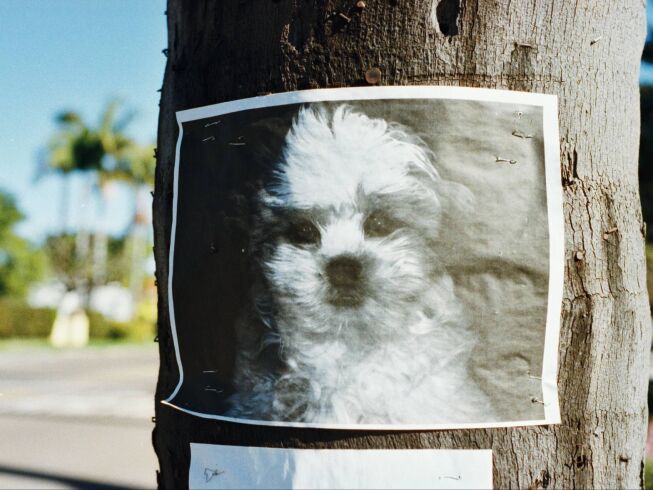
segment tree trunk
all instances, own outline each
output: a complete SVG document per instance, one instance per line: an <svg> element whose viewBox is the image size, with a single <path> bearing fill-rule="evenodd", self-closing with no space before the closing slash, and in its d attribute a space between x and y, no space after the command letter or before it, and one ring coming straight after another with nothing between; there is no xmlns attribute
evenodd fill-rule
<svg viewBox="0 0 653 490"><path fill-rule="evenodd" d="M647 417L646 402L650 324L645 275L644 234L637 183L637 153L639 130L638 69L645 33L645 7L641 0L596 1L586 0L367 0L365 8L357 8L355 0L192 1L168 0L168 57L160 111L154 218L159 305L160 374L157 388L156 425L152 438L160 462L159 487L180 488L187 486L191 442L268 446L347 448L491 448L494 456L494 480L496 488L630 488L642 486ZM370 68L379 68L383 85L460 85L558 94L560 101L561 154L566 228L566 268L560 346L559 388L563 425L508 429L383 433L257 427L196 418L157 403L172 392L179 376L169 326L167 285L176 127L174 111L266 93L313 88L364 85Z"/></svg>

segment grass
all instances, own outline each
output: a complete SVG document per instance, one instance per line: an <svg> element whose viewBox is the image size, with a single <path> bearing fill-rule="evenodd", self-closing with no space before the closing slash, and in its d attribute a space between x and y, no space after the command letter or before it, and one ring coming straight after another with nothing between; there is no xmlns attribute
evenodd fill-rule
<svg viewBox="0 0 653 490"><path fill-rule="evenodd" d="M40 348L55 349L46 338L11 338L7 339L0 339L0 350L9 350L35 348ZM155 344L152 340L143 341L137 340L132 340L128 338L114 340L112 339L91 339L85 348L99 348L115 346L124 346L128 345L135 346L140 346L153 344L153 349Z"/></svg>
<svg viewBox="0 0 653 490"><path fill-rule="evenodd" d="M21 348L34 347L50 347L48 340L44 338L12 338L8 339L0 339L0 350Z"/></svg>

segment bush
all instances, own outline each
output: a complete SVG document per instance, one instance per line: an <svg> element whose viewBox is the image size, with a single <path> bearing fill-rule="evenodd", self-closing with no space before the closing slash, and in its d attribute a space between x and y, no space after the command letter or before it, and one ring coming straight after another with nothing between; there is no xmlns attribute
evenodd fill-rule
<svg viewBox="0 0 653 490"><path fill-rule="evenodd" d="M653 310L653 244L646 244L646 251L647 273L647 286L649 293L649 302L652 312Z"/></svg>
<svg viewBox="0 0 653 490"><path fill-rule="evenodd" d="M155 333L156 310L154 305L154 316L152 317L150 305L138 305L134 318L128 322L118 322L110 320L98 313L94 312L89 312L90 338L95 339L108 339L112 340L127 339L137 341L151 340Z"/></svg>
<svg viewBox="0 0 653 490"><path fill-rule="evenodd" d="M101 339L118 340L127 337L124 327L122 323L112 321L108 319L101 314L96 312L91 311L87 313L89 320L89 337L92 339Z"/></svg>
<svg viewBox="0 0 653 490"><path fill-rule="evenodd" d="M44 338L49 336L56 314L55 309L43 308L32 308L20 300L9 298L0 298L0 338L19 337L40 337Z"/></svg>
<svg viewBox="0 0 653 490"><path fill-rule="evenodd" d="M49 338L56 315L56 310L48 308L33 308L18 299L8 298L0 298L0 338ZM102 314L92 311L87 313L89 318L89 335L91 339L98 339L115 340L126 339L138 341L151 340L154 335L155 319L151 318L150 309L139 306L134 319L129 322L116 322L105 318Z"/></svg>
<svg viewBox="0 0 653 490"><path fill-rule="evenodd" d="M651 459L645 458L644 475L644 490L653 490L653 462Z"/></svg>

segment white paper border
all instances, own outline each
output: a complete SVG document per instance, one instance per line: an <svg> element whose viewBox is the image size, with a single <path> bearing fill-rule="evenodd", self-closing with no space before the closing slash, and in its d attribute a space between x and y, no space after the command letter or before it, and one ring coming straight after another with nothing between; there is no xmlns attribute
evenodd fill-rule
<svg viewBox="0 0 653 490"><path fill-rule="evenodd" d="M180 111L176 113L179 130L175 154L173 212L169 258L168 285L168 298L170 321L180 380L170 396L161 403L189 414L205 418L252 425L353 430L383 430L406 431L511 427L556 424L561 423L557 384L558 352L564 273L564 225L562 201L557 95L488 89L444 86L385 86L381 87L360 87L295 91L237 100ZM177 216L180 149L183 136L183 123L251 109L325 101L354 101L379 99L442 99L505 103L537 106L543 108L543 131L549 235L549 289L542 373L542 392L545 418L541 420L446 424L423 424L401 425L377 424L330 424L250 420L198 412L176 405L172 402L183 384L184 377L179 348L174 310L173 289L174 253Z"/></svg>
<svg viewBox="0 0 653 490"><path fill-rule="evenodd" d="M205 444L190 442L191 459L188 480L189 488L202 489L286 489L290 488L307 489L365 489L428 488L449 489L493 489L493 466L492 449L309 449L254 447Z"/></svg>

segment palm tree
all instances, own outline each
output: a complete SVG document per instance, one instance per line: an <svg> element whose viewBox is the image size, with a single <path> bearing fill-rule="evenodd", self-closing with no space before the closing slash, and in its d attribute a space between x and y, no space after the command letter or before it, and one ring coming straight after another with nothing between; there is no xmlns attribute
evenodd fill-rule
<svg viewBox="0 0 653 490"><path fill-rule="evenodd" d="M140 297L142 283L142 265L144 245L149 229L148 213L145 208L146 199L142 198L153 185L155 165L154 145L140 145L132 142L115 162L115 166L104 173L104 178L111 180L121 180L128 184L132 191L134 206L133 214L128 233L130 237L131 253L130 288L135 305Z"/></svg>
<svg viewBox="0 0 653 490"><path fill-rule="evenodd" d="M98 187L107 181L103 176L109 171L110 161L122 160L126 151L135 143L123 133L133 114L129 113L118 116L120 104L116 99L108 103L102 112L99 122L96 126L87 124L78 113L71 111L63 111L56 116L57 130L51 139L48 148L46 163L47 167L62 176L63 185L61 205L62 231L67 227L68 213L68 179L74 173L86 174L86 184L84 188L84 206L91 198L92 190L94 183ZM88 262L90 238L85 218L80 222L76 242L76 254L83 263ZM101 257L102 246L106 250L106 233L102 230L96 235L94 256ZM78 278L79 286L85 289L87 300L93 281L86 272L85 277ZM97 268L94 280L98 280Z"/></svg>

